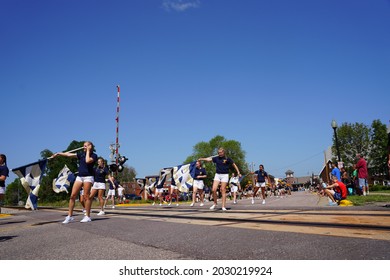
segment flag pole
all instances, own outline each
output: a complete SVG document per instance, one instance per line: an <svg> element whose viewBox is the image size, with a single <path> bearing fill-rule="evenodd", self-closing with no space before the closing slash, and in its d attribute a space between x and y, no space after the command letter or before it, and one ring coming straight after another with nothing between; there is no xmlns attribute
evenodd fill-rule
<svg viewBox="0 0 390 280"><path fill-rule="evenodd" d="M83 149L85 147L81 147L71 150L63 152L64 153L70 153L78 151ZM53 155L51 156L48 158L47 157L48 160L53 159Z"/></svg>

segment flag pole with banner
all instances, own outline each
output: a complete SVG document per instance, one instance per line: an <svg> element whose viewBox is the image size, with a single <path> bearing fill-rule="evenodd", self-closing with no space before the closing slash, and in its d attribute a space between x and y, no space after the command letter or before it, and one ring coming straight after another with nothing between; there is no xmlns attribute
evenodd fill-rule
<svg viewBox="0 0 390 280"><path fill-rule="evenodd" d="M30 208L35 211L37 208L38 194L40 186L41 178L44 173L48 159L44 159L36 162L32 163L16 168L12 169L12 170L20 179L22 185L27 192L28 196L25 206L26 209Z"/></svg>
<svg viewBox="0 0 390 280"><path fill-rule="evenodd" d="M31 208L33 210L37 210L38 192L39 192L41 179L45 171L48 160L53 159L52 155L51 157L40 160L17 168L13 168L12 170L20 179L22 185L26 191L28 195L27 202L26 200L25 208L27 209ZM71 150L65 152L70 153L83 149L83 147Z"/></svg>

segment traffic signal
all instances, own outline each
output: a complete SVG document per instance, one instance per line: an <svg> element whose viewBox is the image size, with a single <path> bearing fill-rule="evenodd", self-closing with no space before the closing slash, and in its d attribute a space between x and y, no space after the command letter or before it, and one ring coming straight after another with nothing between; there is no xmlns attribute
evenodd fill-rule
<svg viewBox="0 0 390 280"><path fill-rule="evenodd" d="M124 165L123 167L124 163L129 159L124 156L120 156L119 158L118 156L118 164L114 163L110 165L109 164L109 168L111 172L122 172L124 169Z"/></svg>

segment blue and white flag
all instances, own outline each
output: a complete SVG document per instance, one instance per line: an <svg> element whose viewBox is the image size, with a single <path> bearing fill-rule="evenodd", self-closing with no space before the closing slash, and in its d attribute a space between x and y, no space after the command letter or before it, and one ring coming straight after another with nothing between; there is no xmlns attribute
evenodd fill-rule
<svg viewBox="0 0 390 280"><path fill-rule="evenodd" d="M47 164L47 158L21 167L12 169L12 170L20 179L22 185L28 194L28 196L25 207L26 209L30 208L35 211L37 208L38 194L40 186L41 179Z"/></svg>
<svg viewBox="0 0 390 280"><path fill-rule="evenodd" d="M172 172L173 168L169 167L171 168L163 168L160 170L160 174L159 179L157 183L157 188L163 188L165 184L171 180L172 176Z"/></svg>
<svg viewBox="0 0 390 280"><path fill-rule="evenodd" d="M187 193L192 186L195 175L196 161L195 161L188 164L178 166L173 168L173 178L179 190L179 191Z"/></svg>
<svg viewBox="0 0 390 280"><path fill-rule="evenodd" d="M56 179L53 180L53 191L57 193L63 192L64 190L67 194L68 193L68 189L75 180L75 176L66 165L64 167L59 173Z"/></svg>
<svg viewBox="0 0 390 280"><path fill-rule="evenodd" d="M155 188L159 178L160 177L154 176L150 177L145 177L146 182L145 183L145 190L150 194L154 193Z"/></svg>

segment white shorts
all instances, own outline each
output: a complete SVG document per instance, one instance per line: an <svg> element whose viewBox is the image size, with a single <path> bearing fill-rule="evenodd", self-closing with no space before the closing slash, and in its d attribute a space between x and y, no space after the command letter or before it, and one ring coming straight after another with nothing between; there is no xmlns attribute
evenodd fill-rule
<svg viewBox="0 0 390 280"><path fill-rule="evenodd" d="M94 182L92 189L103 190L107 189L106 188L106 187L105 183L99 182Z"/></svg>
<svg viewBox="0 0 390 280"><path fill-rule="evenodd" d="M115 196L115 189L109 189L107 195L108 196Z"/></svg>
<svg viewBox="0 0 390 280"><path fill-rule="evenodd" d="M204 186L204 181L202 180L194 180L193 185L194 189L196 187L197 189L202 190L203 190Z"/></svg>
<svg viewBox="0 0 390 280"><path fill-rule="evenodd" d="M94 182L94 177L92 176L86 176L82 177L78 176L76 177L76 181L82 182L85 183L83 182L88 182L93 184Z"/></svg>
<svg viewBox="0 0 390 280"><path fill-rule="evenodd" d="M264 182L257 182L256 185L256 187L260 187L265 188L266 187L266 183Z"/></svg>
<svg viewBox="0 0 390 280"><path fill-rule="evenodd" d="M216 173L214 179L214 181L216 181L228 183L229 179L229 175L227 174L220 174Z"/></svg>
<svg viewBox="0 0 390 280"><path fill-rule="evenodd" d="M238 192L238 186L232 186L231 188L231 192L232 192L235 193L233 192Z"/></svg>
<svg viewBox="0 0 390 280"><path fill-rule="evenodd" d="M5 194L5 187L0 187L0 194Z"/></svg>
<svg viewBox="0 0 390 280"><path fill-rule="evenodd" d="M163 193L163 188L156 188L156 193Z"/></svg>

